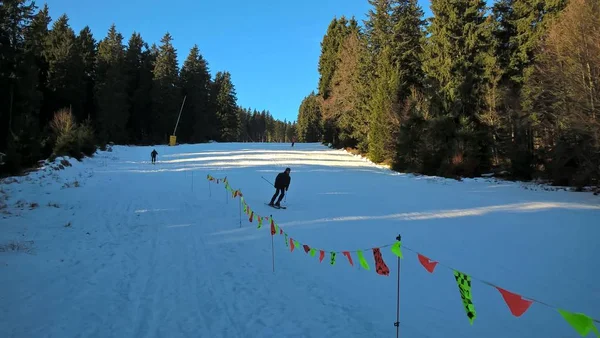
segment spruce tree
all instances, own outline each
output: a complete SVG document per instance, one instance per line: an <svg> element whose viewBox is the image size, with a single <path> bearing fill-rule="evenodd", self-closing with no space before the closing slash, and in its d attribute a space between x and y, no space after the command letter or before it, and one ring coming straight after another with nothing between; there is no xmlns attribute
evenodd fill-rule
<svg viewBox="0 0 600 338"><path fill-rule="evenodd" d="M317 93L311 92L311 94L304 98L299 108L298 121L298 128L297 133L299 142L321 142L323 133L321 105L318 98Z"/></svg>
<svg viewBox="0 0 600 338"><path fill-rule="evenodd" d="M95 77L96 73L95 70L97 54L97 45L90 28L87 26L82 29L77 37L77 41L79 45L84 71L83 78L84 93L83 100L83 110L80 116L81 120L95 117L94 89L95 85Z"/></svg>
<svg viewBox="0 0 600 338"><path fill-rule="evenodd" d="M48 87L49 91L47 99L50 100L49 109L53 112L63 108L71 109L73 115L80 118L84 116L83 109L85 88L84 85L84 65L76 35L68 23L68 18L66 14L62 14L54 23L48 37L45 52L46 60L49 66L48 73Z"/></svg>
<svg viewBox="0 0 600 338"><path fill-rule="evenodd" d="M229 72L218 72L215 77L213 86L213 90L215 97L216 113L219 121L220 141L227 142L234 142L238 136L239 125L236 98L235 88L231 80L231 76Z"/></svg>
<svg viewBox="0 0 600 338"><path fill-rule="evenodd" d="M38 90L38 77L36 72L35 55L33 51L28 50L27 31L34 15L35 6L20 0L13 0L0 3L0 99L3 103L0 108L0 150L7 154L8 159L4 169L15 174L22 165L31 165L39 153L39 144L37 144L38 128L37 120L38 116L40 97Z"/></svg>
<svg viewBox="0 0 600 338"><path fill-rule="evenodd" d="M397 136L396 131L399 126L399 122L397 119L397 106L400 76L397 65L393 60L393 50L391 46L385 46L379 56L376 71L377 75L373 95L370 102L369 137L369 158L376 163L392 159L394 154L396 144L395 140Z"/></svg>
<svg viewBox="0 0 600 338"><path fill-rule="evenodd" d="M105 39L100 42L98 47L97 64L97 76L95 89L97 106L97 127L101 140L111 141L121 143L128 141L127 128L129 113L127 89L127 83L125 75L125 54L122 35L116 29L114 23L110 28Z"/></svg>
<svg viewBox="0 0 600 338"><path fill-rule="evenodd" d="M181 128L181 136L192 142L205 142L214 137L213 131L217 125L215 113L210 101L210 93L211 79L207 63L201 54L197 45L194 45L191 50L181 69L181 82L183 95L187 96L180 123Z"/></svg>
<svg viewBox="0 0 600 338"><path fill-rule="evenodd" d="M153 140L156 142L167 142L169 135L173 134L182 100L179 79L179 72L177 62L177 54L172 42L172 38L170 34L166 33L161 40L161 44L158 53L154 67L153 78L152 98L153 126Z"/></svg>
<svg viewBox="0 0 600 338"><path fill-rule="evenodd" d="M481 123L479 118L485 107L482 103L485 85L484 72L484 52L489 49L485 36L486 31L485 4L484 0L461 0L454 2L432 0L432 10L434 15L428 28L431 35L426 45L423 67L426 74L439 94L442 116L436 116L439 120L436 128L440 128L436 137L443 137L437 141L445 146L439 150L438 167L444 167L443 171L472 175L489 166L489 141L487 131Z"/></svg>
<svg viewBox="0 0 600 338"><path fill-rule="evenodd" d="M324 110L331 110L330 117L334 122L337 132L336 146L353 147L358 143L355 133L354 124L358 119L360 112L359 96L360 96L360 70L361 55L363 55L363 47L359 30L357 26L344 39L338 53L338 61L334 75L332 79L333 86L331 90L331 99L324 103Z"/></svg>

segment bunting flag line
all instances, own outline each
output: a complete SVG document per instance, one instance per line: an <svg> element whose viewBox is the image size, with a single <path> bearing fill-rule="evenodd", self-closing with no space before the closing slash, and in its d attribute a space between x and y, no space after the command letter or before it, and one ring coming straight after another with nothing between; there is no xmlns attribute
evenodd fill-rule
<svg viewBox="0 0 600 338"><path fill-rule="evenodd" d="M498 290L513 316L520 317L535 303L552 309L558 312L565 321L584 338L592 331L597 338L600 338L600 332L594 323L600 323L600 321L582 313L576 313L561 309L543 302L511 292L494 284L459 271L438 261L434 261L417 251L405 246L398 240L393 243L371 248L360 250L330 251L330 265L335 264L337 254L342 254L347 258L350 266L354 266L351 253L356 253L361 268L369 271L370 267L364 255L364 251L372 250L376 273L383 276L390 276L390 271L383 259L381 249L390 247L392 253L403 260L402 247L416 254L419 262L429 273L433 273L438 265L452 271L459 290L464 309L472 326L476 316L471 290L471 281L475 280L483 284L493 287ZM226 190L232 193L233 198L240 197L244 208L244 212L249 216L249 223L256 217L258 221L258 230L262 227L263 221L270 221L271 227L271 235L274 236L277 232L284 237L285 244L293 252L296 247L302 247L306 253L314 258L319 251L319 262L323 261L326 251L322 249L317 249L306 244L302 244L290 237L288 242L288 234L276 224L272 217L256 215L247 203L240 190L234 190L230 185L226 177L222 178L216 178L207 173L207 181L218 184L223 183Z"/></svg>

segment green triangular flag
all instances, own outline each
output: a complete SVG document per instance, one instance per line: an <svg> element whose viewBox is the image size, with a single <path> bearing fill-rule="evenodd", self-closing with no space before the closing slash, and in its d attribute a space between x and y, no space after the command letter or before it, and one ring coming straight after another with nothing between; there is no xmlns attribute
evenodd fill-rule
<svg viewBox="0 0 600 338"><path fill-rule="evenodd" d="M594 324L592 319L588 316L582 313L574 313L564 310L558 309L559 312L564 319L583 337L586 337L590 331L594 330L596 337L600 337L600 334Z"/></svg>
<svg viewBox="0 0 600 338"><path fill-rule="evenodd" d="M360 250L358 250L357 253L357 255L359 259L360 265L366 270L370 270L370 268L365 258L364 257L363 252Z"/></svg>
<svg viewBox="0 0 600 338"><path fill-rule="evenodd" d="M316 249L312 248L310 250L310 254L313 258L316 254Z"/></svg>
<svg viewBox="0 0 600 338"><path fill-rule="evenodd" d="M284 237L286 246L287 247L289 246L288 241L288 237L287 233L284 233L285 237L285 239Z"/></svg>
<svg viewBox="0 0 600 338"><path fill-rule="evenodd" d="M474 306L472 302L471 283L471 278L470 276L455 270L454 271L455 279L457 283L464 308L466 312L471 325L476 317L476 314Z"/></svg>
<svg viewBox="0 0 600 338"><path fill-rule="evenodd" d="M296 240L294 240L294 244L295 248L300 248L301 246L301 244Z"/></svg>
<svg viewBox="0 0 600 338"><path fill-rule="evenodd" d="M263 222L263 218L259 216L258 217L258 224L257 228L260 229L262 226Z"/></svg>
<svg viewBox="0 0 600 338"><path fill-rule="evenodd" d="M403 257L401 249L401 243L402 242L398 241L391 247L391 251L400 258L402 259Z"/></svg>
<svg viewBox="0 0 600 338"><path fill-rule="evenodd" d="M246 201L242 201L243 203L243 205L244 213L246 213L247 215L248 211L248 207L246 203L244 202Z"/></svg>
<svg viewBox="0 0 600 338"><path fill-rule="evenodd" d="M330 252L331 256L331 259L330 264L333 265L335 264L336 257L336 253L334 252Z"/></svg>

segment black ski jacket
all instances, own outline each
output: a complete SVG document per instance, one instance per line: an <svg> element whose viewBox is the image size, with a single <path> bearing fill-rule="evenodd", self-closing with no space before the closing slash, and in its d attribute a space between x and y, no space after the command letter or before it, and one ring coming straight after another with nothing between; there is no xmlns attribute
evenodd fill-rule
<svg viewBox="0 0 600 338"><path fill-rule="evenodd" d="M278 174L275 180L275 184L274 185L276 189L288 189L291 181L291 177L287 174L284 172Z"/></svg>

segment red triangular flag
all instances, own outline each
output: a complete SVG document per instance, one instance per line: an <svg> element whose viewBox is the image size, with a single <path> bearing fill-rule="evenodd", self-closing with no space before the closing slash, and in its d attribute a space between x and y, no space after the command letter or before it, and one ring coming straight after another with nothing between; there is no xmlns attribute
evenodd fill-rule
<svg viewBox="0 0 600 338"><path fill-rule="evenodd" d="M283 235L284 234L282 228L278 228L280 229L280 235Z"/></svg>
<svg viewBox="0 0 600 338"><path fill-rule="evenodd" d="M343 254L345 256L348 258L349 262L351 265L352 266L353 266L353 262L352 258L350 254L350 252L346 251L344 251Z"/></svg>
<svg viewBox="0 0 600 338"><path fill-rule="evenodd" d="M271 227L271 235L275 235L276 232L274 222L272 218L270 223Z"/></svg>
<svg viewBox="0 0 600 338"><path fill-rule="evenodd" d="M250 217L249 218L249 222L252 222L254 217L254 214L252 210Z"/></svg>
<svg viewBox="0 0 600 338"><path fill-rule="evenodd" d="M374 255L374 259L376 264L376 270L378 274L387 276L391 273L389 269L383 260L383 258L381 252L379 248L373 248L372 250Z"/></svg>
<svg viewBox="0 0 600 338"><path fill-rule="evenodd" d="M429 272L432 274L438 262L434 261L432 261L428 258L427 257L420 254L418 254L418 258L423 267Z"/></svg>
<svg viewBox="0 0 600 338"><path fill-rule="evenodd" d="M323 260L325 256L325 252L322 250L320 250L320 254L319 261L322 262L322 260Z"/></svg>
<svg viewBox="0 0 600 338"><path fill-rule="evenodd" d="M308 245L304 244L303 247L305 252L308 253L310 251L310 247Z"/></svg>
<svg viewBox="0 0 600 338"><path fill-rule="evenodd" d="M510 292L499 287L496 287L499 291L504 299L509 308L511 312L514 316L519 317L526 312L532 303L532 301L523 299L520 295Z"/></svg>
<svg viewBox="0 0 600 338"><path fill-rule="evenodd" d="M291 251L292 253L295 247L293 239L290 237L290 243Z"/></svg>

